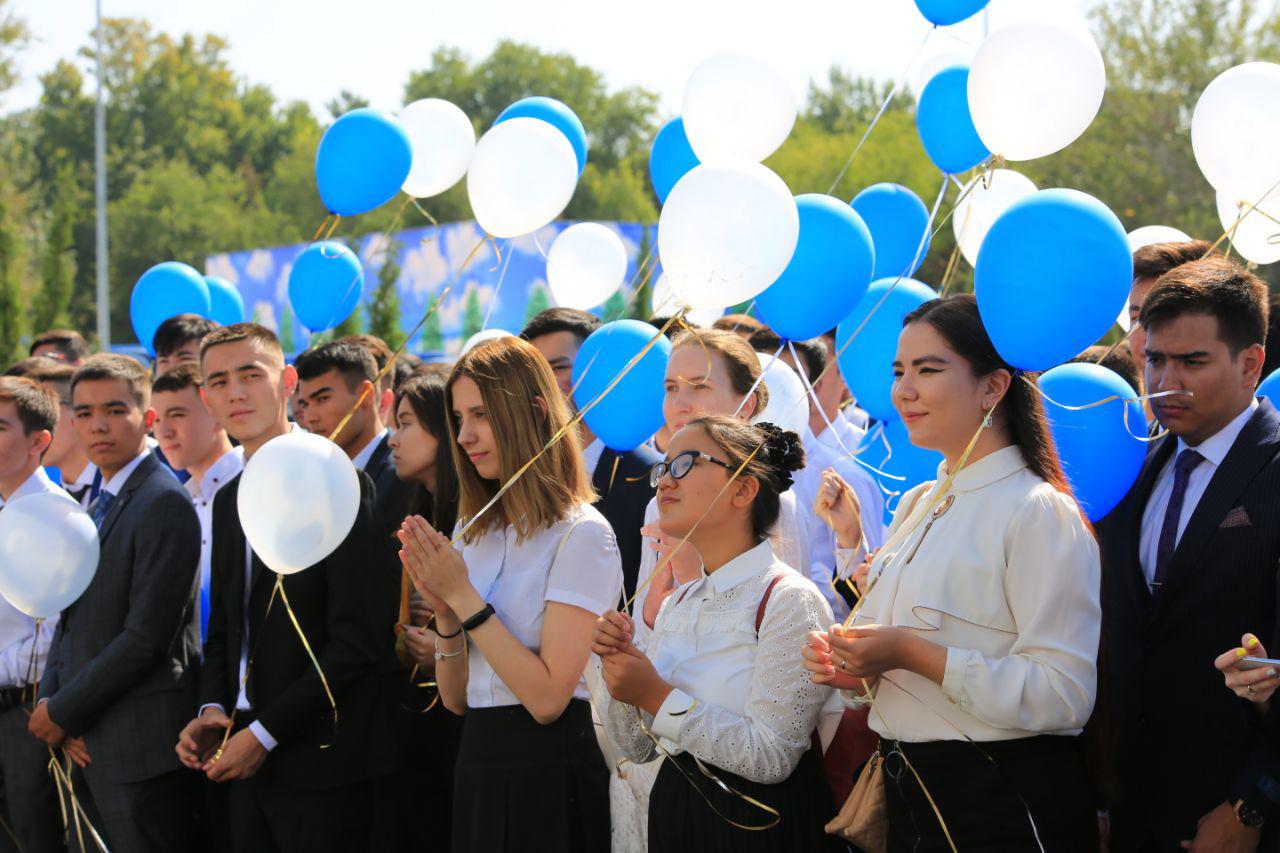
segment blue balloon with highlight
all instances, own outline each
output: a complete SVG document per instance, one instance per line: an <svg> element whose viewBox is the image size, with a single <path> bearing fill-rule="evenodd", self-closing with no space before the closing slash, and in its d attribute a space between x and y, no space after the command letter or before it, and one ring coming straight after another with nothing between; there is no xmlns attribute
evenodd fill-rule
<svg viewBox="0 0 1280 853"><path fill-rule="evenodd" d="M209 289L211 304L211 310L210 319L222 326L227 326L246 321L243 298L237 288L229 282L219 277L206 275L204 278Z"/></svg>
<svg viewBox="0 0 1280 853"><path fill-rule="evenodd" d="M495 125L511 118L524 117L539 119L550 124L563 133L573 147L580 176L588 160L588 147L586 130L576 113L561 101L547 97L535 96L520 100L512 104L502 111L494 122Z"/></svg>
<svg viewBox="0 0 1280 853"><path fill-rule="evenodd" d="M1112 211L1098 199L1073 189L1041 190L1016 202L998 218L984 239L975 266L975 295L985 328L1001 356L1014 367L1031 372L1041 372L1070 360L1108 333L1127 301L1133 277L1133 260L1124 227Z"/></svg>
<svg viewBox="0 0 1280 853"><path fill-rule="evenodd" d="M840 372L859 406L878 421L895 421L900 417L892 403L893 367L904 317L925 303L937 298L936 292L928 285L912 279L882 279L872 283L854 310L837 327L836 344Z"/></svg>
<svg viewBox="0 0 1280 853"><path fill-rule="evenodd" d="M340 216L355 216L377 208L392 198L400 191L412 165L412 150L409 138L394 116L372 108L360 108L344 114L325 131L318 148L316 158L316 179L321 198L327 210Z"/></svg>
<svg viewBox="0 0 1280 853"><path fill-rule="evenodd" d="M572 377L574 385L573 400L581 411L603 394L626 367L657 335L657 340L605 396L584 414L585 423L608 448L620 452L633 450L654 435L664 424L662 409L666 368L671 352L671 343L652 326L638 320L620 320L604 324L586 339L575 358Z"/></svg>
<svg viewBox="0 0 1280 853"><path fill-rule="evenodd" d="M658 131L651 148L649 163L651 182L660 203L664 203L668 195L680 178L700 164L699 160L693 150L685 132L682 119L678 117L669 121Z"/></svg>
<svg viewBox="0 0 1280 853"><path fill-rule="evenodd" d="M991 156L979 136L970 113L967 90L969 73L968 66L959 65L946 68L933 76L922 91L917 107L917 128L926 153L938 168L946 174L957 174L973 168Z"/></svg>
<svg viewBox="0 0 1280 853"><path fill-rule="evenodd" d="M796 197L800 225L799 238L791 260L781 276L755 300L761 319L783 338L801 340L817 337L834 327L856 307L870 284L875 261L874 248L870 231L850 206L828 195L808 194Z"/></svg>
<svg viewBox="0 0 1280 853"><path fill-rule="evenodd" d="M298 321L312 332L322 331L336 326L345 320L356 310L363 293L363 271L359 259L346 245L332 241L324 241L309 246L294 262L289 275L288 288L290 304Z"/></svg>
<svg viewBox="0 0 1280 853"><path fill-rule="evenodd" d="M988 5L989 0L916 0L916 5L926 19L938 26L946 26L958 23L971 17L983 9Z"/></svg>
<svg viewBox="0 0 1280 853"><path fill-rule="evenodd" d="M874 279L912 275L917 270L927 254L930 242L928 209L916 194L900 184L881 183L870 186L855 197L850 204L863 220L872 235L875 253Z"/></svg>
<svg viewBox="0 0 1280 853"><path fill-rule="evenodd" d="M1280 369L1273 372L1260 383L1255 396L1266 398L1276 407L1280 409Z"/></svg>
<svg viewBox="0 0 1280 853"><path fill-rule="evenodd" d="M161 323L177 314L192 313L208 318L212 312L209 288L203 276L189 265L174 260L154 265L138 279L131 294L130 305L131 322L139 343L154 356L153 337Z"/></svg>

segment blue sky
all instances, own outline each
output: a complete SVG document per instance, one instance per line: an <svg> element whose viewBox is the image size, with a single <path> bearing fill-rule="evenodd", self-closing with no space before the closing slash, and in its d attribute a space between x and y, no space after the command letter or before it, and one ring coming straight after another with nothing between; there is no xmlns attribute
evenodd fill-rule
<svg viewBox="0 0 1280 853"><path fill-rule="evenodd" d="M247 79L269 85L280 98L306 100L323 116L323 103L344 87L365 96L380 108L397 109L409 71L425 66L436 46L454 44L476 57L486 54L498 39L509 37L570 54L604 72L611 86L643 85L660 93L664 114L677 115L685 78L702 58L726 50L750 52L771 60L802 94L810 78L823 78L832 63L882 78L913 74L931 54L971 51L982 38L980 19L935 33L924 51L911 61L929 27L910 0L790 0L781 24L777 5L727 0L649 0L639 3L562 0L534 3L511 0L364 0L350 4L321 0L103 0L103 15L145 17L163 32L214 32L230 38L232 67ZM40 94L37 76L87 42L94 18L94 0L16 0L11 8L28 22L38 40L21 58L22 82L0 99L2 112L34 105ZM1092 0L991 0L989 20L992 29L1032 17L1079 24Z"/></svg>

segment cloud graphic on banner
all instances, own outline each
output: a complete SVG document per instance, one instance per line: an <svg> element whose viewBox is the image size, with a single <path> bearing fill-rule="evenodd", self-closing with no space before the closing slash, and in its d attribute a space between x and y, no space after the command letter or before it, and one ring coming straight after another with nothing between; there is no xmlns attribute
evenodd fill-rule
<svg viewBox="0 0 1280 853"><path fill-rule="evenodd" d="M275 263L272 252L268 250L257 250L252 252L245 268L246 275L251 279L264 282L270 279Z"/></svg>
<svg viewBox="0 0 1280 853"><path fill-rule="evenodd" d="M222 278L233 284L238 284L240 277L230 255L226 254L210 255L205 261L205 274Z"/></svg>

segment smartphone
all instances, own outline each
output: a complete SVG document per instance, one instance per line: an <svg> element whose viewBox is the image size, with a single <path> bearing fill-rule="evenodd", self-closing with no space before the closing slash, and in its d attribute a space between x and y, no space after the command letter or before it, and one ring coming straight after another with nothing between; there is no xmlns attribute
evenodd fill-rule
<svg viewBox="0 0 1280 853"><path fill-rule="evenodd" d="M1236 662L1237 669L1253 669L1265 667L1273 667L1280 671L1280 660L1261 657L1247 656Z"/></svg>

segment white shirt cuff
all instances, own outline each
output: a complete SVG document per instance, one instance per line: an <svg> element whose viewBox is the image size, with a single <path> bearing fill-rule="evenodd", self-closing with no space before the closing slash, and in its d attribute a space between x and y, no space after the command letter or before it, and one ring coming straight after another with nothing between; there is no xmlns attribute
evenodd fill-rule
<svg viewBox="0 0 1280 853"><path fill-rule="evenodd" d="M658 710L650 727L653 734L674 743L678 743L680 732L687 715L694 707L696 700L691 696L678 689L673 689L668 695Z"/></svg>
<svg viewBox="0 0 1280 853"><path fill-rule="evenodd" d="M273 751L277 747L277 742L258 721L254 721L248 726L248 730L255 736L263 747L269 752Z"/></svg>
<svg viewBox="0 0 1280 853"><path fill-rule="evenodd" d="M855 548L844 548L836 547L835 552L837 564L837 577L841 579L848 578L857 566L857 559L860 553L864 552L860 546Z"/></svg>
<svg viewBox="0 0 1280 853"><path fill-rule="evenodd" d="M197 716L201 716L206 709L215 708L222 712L225 716L227 710L219 703L207 703L207 704L200 706L198 710Z"/></svg>
<svg viewBox="0 0 1280 853"><path fill-rule="evenodd" d="M947 652L947 657L942 685L942 690L945 696L959 707L964 708L963 693L965 676L972 651L948 647Z"/></svg>

